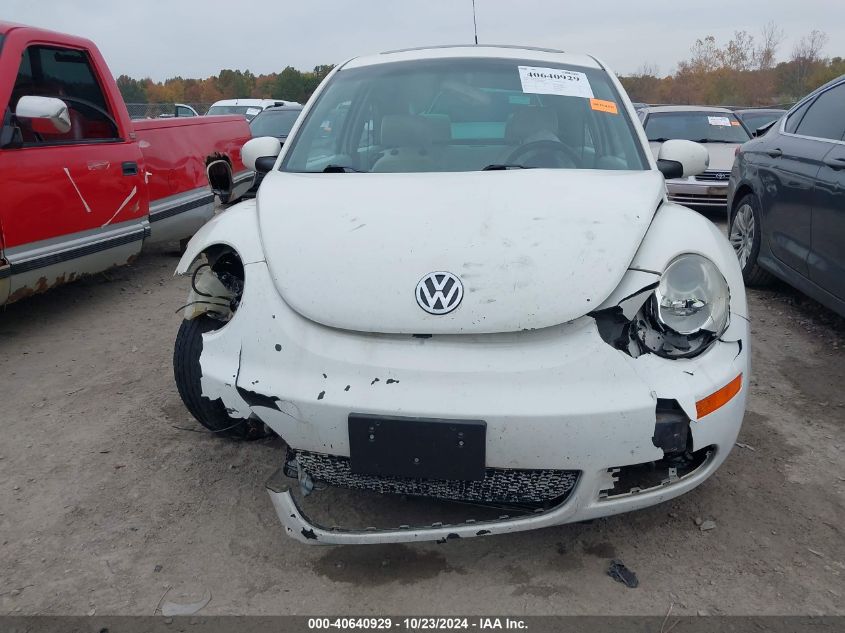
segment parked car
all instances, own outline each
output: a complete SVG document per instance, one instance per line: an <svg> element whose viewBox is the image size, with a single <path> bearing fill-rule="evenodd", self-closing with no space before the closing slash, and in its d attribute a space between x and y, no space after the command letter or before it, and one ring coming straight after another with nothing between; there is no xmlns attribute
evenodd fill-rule
<svg viewBox="0 0 845 633"><path fill-rule="evenodd" d="M753 108L749 109L734 110L736 115L750 132L754 136L758 130L777 120L786 113L786 110L777 108Z"/></svg>
<svg viewBox="0 0 845 633"><path fill-rule="evenodd" d="M639 117L641 111L642 111L649 107L647 103L634 102L632 105L634 109L638 116Z"/></svg>
<svg viewBox="0 0 845 633"><path fill-rule="evenodd" d="M250 129L253 137L270 136L278 138L283 144L302 110L302 105L294 105L290 106L275 106L267 108L254 117L250 123ZM257 173L253 183L246 195L254 196L263 179L264 173Z"/></svg>
<svg viewBox="0 0 845 633"><path fill-rule="evenodd" d="M660 106L641 109L641 117L652 152L656 156L664 142L671 139L684 139L699 142L707 148L710 157L707 170L703 173L688 177L666 180L669 200L698 209L725 209L727 202L727 185L736 150L740 145L750 139L751 135L732 111L723 108L700 106Z"/></svg>
<svg viewBox="0 0 845 633"><path fill-rule="evenodd" d="M664 179L703 173L708 153L702 146L684 139L664 142L655 160L619 79L591 56L525 48L461 46L397 52L353 59L334 70L313 96L284 147L273 137L254 138L243 147L245 165L267 174L255 201L244 202L217 216L192 239L177 269L183 275L202 259L174 349L175 382L190 413L216 434L245 438L261 436L267 426L287 442L286 472L308 490L316 483L493 505L511 504L506 517L473 523L478 507L450 525L430 514L425 528L335 529L321 526L303 512L292 494L301 485L280 475L267 484L286 533L306 543L365 543L451 539L524 530L611 515L655 504L689 491L710 476L729 455L741 425L748 382L748 315L739 265L725 236L709 219L666 200ZM332 125L334 142L327 153L322 123L349 100L346 117Z"/></svg>
<svg viewBox="0 0 845 633"><path fill-rule="evenodd" d="M303 108L301 105L293 105L289 106L275 106L265 109L250 121L250 129L253 137L268 136L276 137L283 143L292 128Z"/></svg>
<svg viewBox="0 0 845 633"><path fill-rule="evenodd" d="M253 177L241 164L239 149L249 137L249 129L242 117L152 119L131 121L112 75L95 45L86 39L19 25L0 23L0 103L3 109L3 125L0 134L0 270L0 304L11 302L83 275L128 262L137 255L145 241L184 240L213 215L214 192L226 199L235 199L247 189Z"/></svg>
<svg viewBox="0 0 845 633"><path fill-rule="evenodd" d="M242 98L238 99L231 99L216 101L208 110L207 115L236 114L242 115L249 121L266 108L278 106L292 106L301 105L294 101L267 99Z"/></svg>
<svg viewBox="0 0 845 633"><path fill-rule="evenodd" d="M776 276L840 314L845 315L845 75L818 89L797 104L770 131L742 146L731 174L728 217L730 238L738 257L746 283L750 285L766 285Z"/></svg>
<svg viewBox="0 0 845 633"><path fill-rule="evenodd" d="M167 118L190 117L199 116L196 110L190 105L180 103L176 103L174 106L174 111L170 113L159 114L159 118Z"/></svg>

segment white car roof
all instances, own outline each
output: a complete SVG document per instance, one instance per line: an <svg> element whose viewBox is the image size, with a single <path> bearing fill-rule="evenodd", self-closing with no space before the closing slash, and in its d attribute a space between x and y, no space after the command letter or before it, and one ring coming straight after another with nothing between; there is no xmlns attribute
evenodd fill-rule
<svg viewBox="0 0 845 633"><path fill-rule="evenodd" d="M672 105L668 106L653 106L639 109L641 113L657 113L680 112L699 112L731 114L733 111L727 108L712 106L678 105Z"/></svg>
<svg viewBox="0 0 845 633"><path fill-rule="evenodd" d="M526 60L539 64L546 63L564 64L599 69L604 68L595 58L589 55L568 53L551 49L501 45L454 45L398 50L354 58L345 63L342 68L355 68L393 62L432 59L455 58L488 58Z"/></svg>
<svg viewBox="0 0 845 633"><path fill-rule="evenodd" d="M278 104L291 105L298 105L296 102L282 99L268 99L246 98L239 98L237 99L231 99L221 100L213 103L211 107L218 106L252 106L264 108Z"/></svg>

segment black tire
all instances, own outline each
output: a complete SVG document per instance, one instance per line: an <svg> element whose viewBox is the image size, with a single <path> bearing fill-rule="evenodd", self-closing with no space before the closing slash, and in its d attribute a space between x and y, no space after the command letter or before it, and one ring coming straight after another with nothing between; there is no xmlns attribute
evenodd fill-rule
<svg viewBox="0 0 845 633"><path fill-rule="evenodd" d="M221 327L222 323L204 315L191 320L184 320L181 324L175 341L173 360L174 377L180 397L188 410L200 424L210 431L219 435L238 440L253 440L268 436L269 432L263 423L257 420L233 418L228 415L221 400L211 400L201 394L201 370L199 361L202 350L202 335Z"/></svg>
<svg viewBox="0 0 845 633"><path fill-rule="evenodd" d="M751 220L753 224L753 238L750 253L744 265L739 257L743 278L747 286L756 287L763 287L771 285L775 280L774 276L759 266L758 261L762 236L762 227L760 219L760 204L755 194L747 194L737 204L731 215L731 221L728 232L733 245L735 230L735 224L740 223L738 217L742 209L747 205L751 210Z"/></svg>

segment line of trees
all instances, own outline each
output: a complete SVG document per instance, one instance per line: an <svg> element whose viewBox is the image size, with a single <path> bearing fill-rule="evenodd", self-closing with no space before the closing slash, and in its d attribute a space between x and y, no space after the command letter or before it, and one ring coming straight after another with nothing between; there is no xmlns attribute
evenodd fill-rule
<svg viewBox="0 0 845 633"><path fill-rule="evenodd" d="M786 61L777 62L778 50L784 38L783 30L773 22L768 22L756 37L744 30L735 32L733 38L721 46L712 35L698 39L692 47L690 57L680 62L672 74L661 76L656 64L645 64L635 74L620 78L633 101L649 103L759 106L792 103L818 86L845 73L845 60L841 57L828 58L822 54L829 38L825 33L815 30L799 38ZM121 75L116 81L125 101L132 103L209 103L222 99L241 97L274 98L305 102L334 66L320 64L311 71L301 71L289 66L278 73L255 75L249 71L223 69L217 76L200 79L171 78L161 82Z"/></svg>
<svg viewBox="0 0 845 633"><path fill-rule="evenodd" d="M672 74L661 76L656 66L645 64L633 75L620 78L632 100L648 103L726 105L740 105L757 106L792 103L817 87L845 73L845 60L841 57L828 58L822 54L829 38L825 33L815 30L801 37L795 44L788 58L778 63L777 53L784 37L783 30L770 21L761 30L757 37L743 30L735 32L731 40L720 46L712 35L697 40L692 47L690 57L680 62Z"/></svg>
<svg viewBox="0 0 845 633"><path fill-rule="evenodd" d="M117 84L126 103L210 103L223 99L253 97L291 100L304 103L316 89L319 84L332 69L333 65L318 65L313 70L304 72L289 66L279 73L255 75L248 70L244 71L224 69L216 76L200 79L176 77L160 82L155 82L148 78L135 79L123 74L117 78Z"/></svg>

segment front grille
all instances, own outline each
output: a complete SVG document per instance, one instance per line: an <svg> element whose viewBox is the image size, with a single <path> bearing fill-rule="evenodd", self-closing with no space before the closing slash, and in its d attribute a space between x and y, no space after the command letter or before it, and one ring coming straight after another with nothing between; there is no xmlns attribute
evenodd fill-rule
<svg viewBox="0 0 845 633"><path fill-rule="evenodd" d="M727 203L727 197L705 194L671 193L668 197L671 202L687 205L710 206L719 206L724 207Z"/></svg>
<svg viewBox="0 0 845 633"><path fill-rule="evenodd" d="M708 170L694 177L699 181L706 181L723 182L727 183L730 175L730 171Z"/></svg>
<svg viewBox="0 0 845 633"><path fill-rule="evenodd" d="M581 471L544 469L538 470L504 469L487 468L484 479L476 481L440 480L388 477L351 473L349 458L303 451L288 450L285 473L296 478L298 467L304 469L314 480L334 486L388 493L428 497L449 500L491 503L540 503L554 500L563 501L573 489Z"/></svg>

